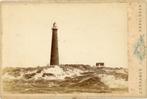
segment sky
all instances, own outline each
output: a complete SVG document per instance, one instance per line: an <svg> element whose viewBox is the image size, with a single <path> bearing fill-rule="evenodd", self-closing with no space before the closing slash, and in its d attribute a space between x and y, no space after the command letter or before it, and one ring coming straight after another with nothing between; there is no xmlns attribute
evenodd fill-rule
<svg viewBox="0 0 147 99"><path fill-rule="evenodd" d="M50 56L51 42L52 30L51 30L53 22L56 22L58 29L59 58L60 64L86 64L95 65L96 62L104 62L105 66L112 67L127 67L127 12L127 8L126 4L120 3L101 3L99 4L6 4L2 5L2 34L3 32L2 39L2 66L19 66L23 67L28 66L42 66L46 65L50 63Z"/></svg>

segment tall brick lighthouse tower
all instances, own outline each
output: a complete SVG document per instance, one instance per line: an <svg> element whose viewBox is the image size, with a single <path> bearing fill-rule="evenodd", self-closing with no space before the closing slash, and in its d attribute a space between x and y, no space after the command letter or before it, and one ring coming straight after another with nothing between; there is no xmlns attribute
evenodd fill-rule
<svg viewBox="0 0 147 99"><path fill-rule="evenodd" d="M55 22L53 23L52 32L52 38L51 51L50 64L51 65L59 65L59 58L58 45L58 41L57 32L58 30Z"/></svg>

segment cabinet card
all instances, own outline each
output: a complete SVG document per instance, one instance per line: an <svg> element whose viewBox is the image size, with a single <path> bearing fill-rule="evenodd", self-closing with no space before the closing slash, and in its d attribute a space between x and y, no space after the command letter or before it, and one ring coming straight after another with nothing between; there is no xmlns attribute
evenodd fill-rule
<svg viewBox="0 0 147 99"><path fill-rule="evenodd" d="M146 97L147 93L147 70L146 49L147 45L146 41L147 37L146 12L146 1L116 0L90 0L92 1L84 0L49 0L13 1L1 1L0 8L0 47L1 79L1 95L2 99L46 99L50 98L55 99L96 99L102 97Z"/></svg>

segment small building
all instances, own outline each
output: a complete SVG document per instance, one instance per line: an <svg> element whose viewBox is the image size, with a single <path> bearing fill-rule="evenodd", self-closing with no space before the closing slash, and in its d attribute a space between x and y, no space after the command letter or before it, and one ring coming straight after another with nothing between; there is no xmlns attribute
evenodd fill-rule
<svg viewBox="0 0 147 99"><path fill-rule="evenodd" d="M97 65L95 66L100 67L104 67L104 63L103 62L99 62L95 64Z"/></svg>

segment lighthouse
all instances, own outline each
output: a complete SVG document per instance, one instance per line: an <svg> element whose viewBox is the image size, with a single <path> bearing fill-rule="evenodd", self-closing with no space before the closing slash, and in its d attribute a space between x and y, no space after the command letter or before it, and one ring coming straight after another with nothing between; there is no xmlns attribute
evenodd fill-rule
<svg viewBox="0 0 147 99"><path fill-rule="evenodd" d="M52 36L51 49L50 63L50 65L59 65L59 58L58 45L58 32L57 34L58 30L55 22L53 23L52 32Z"/></svg>

